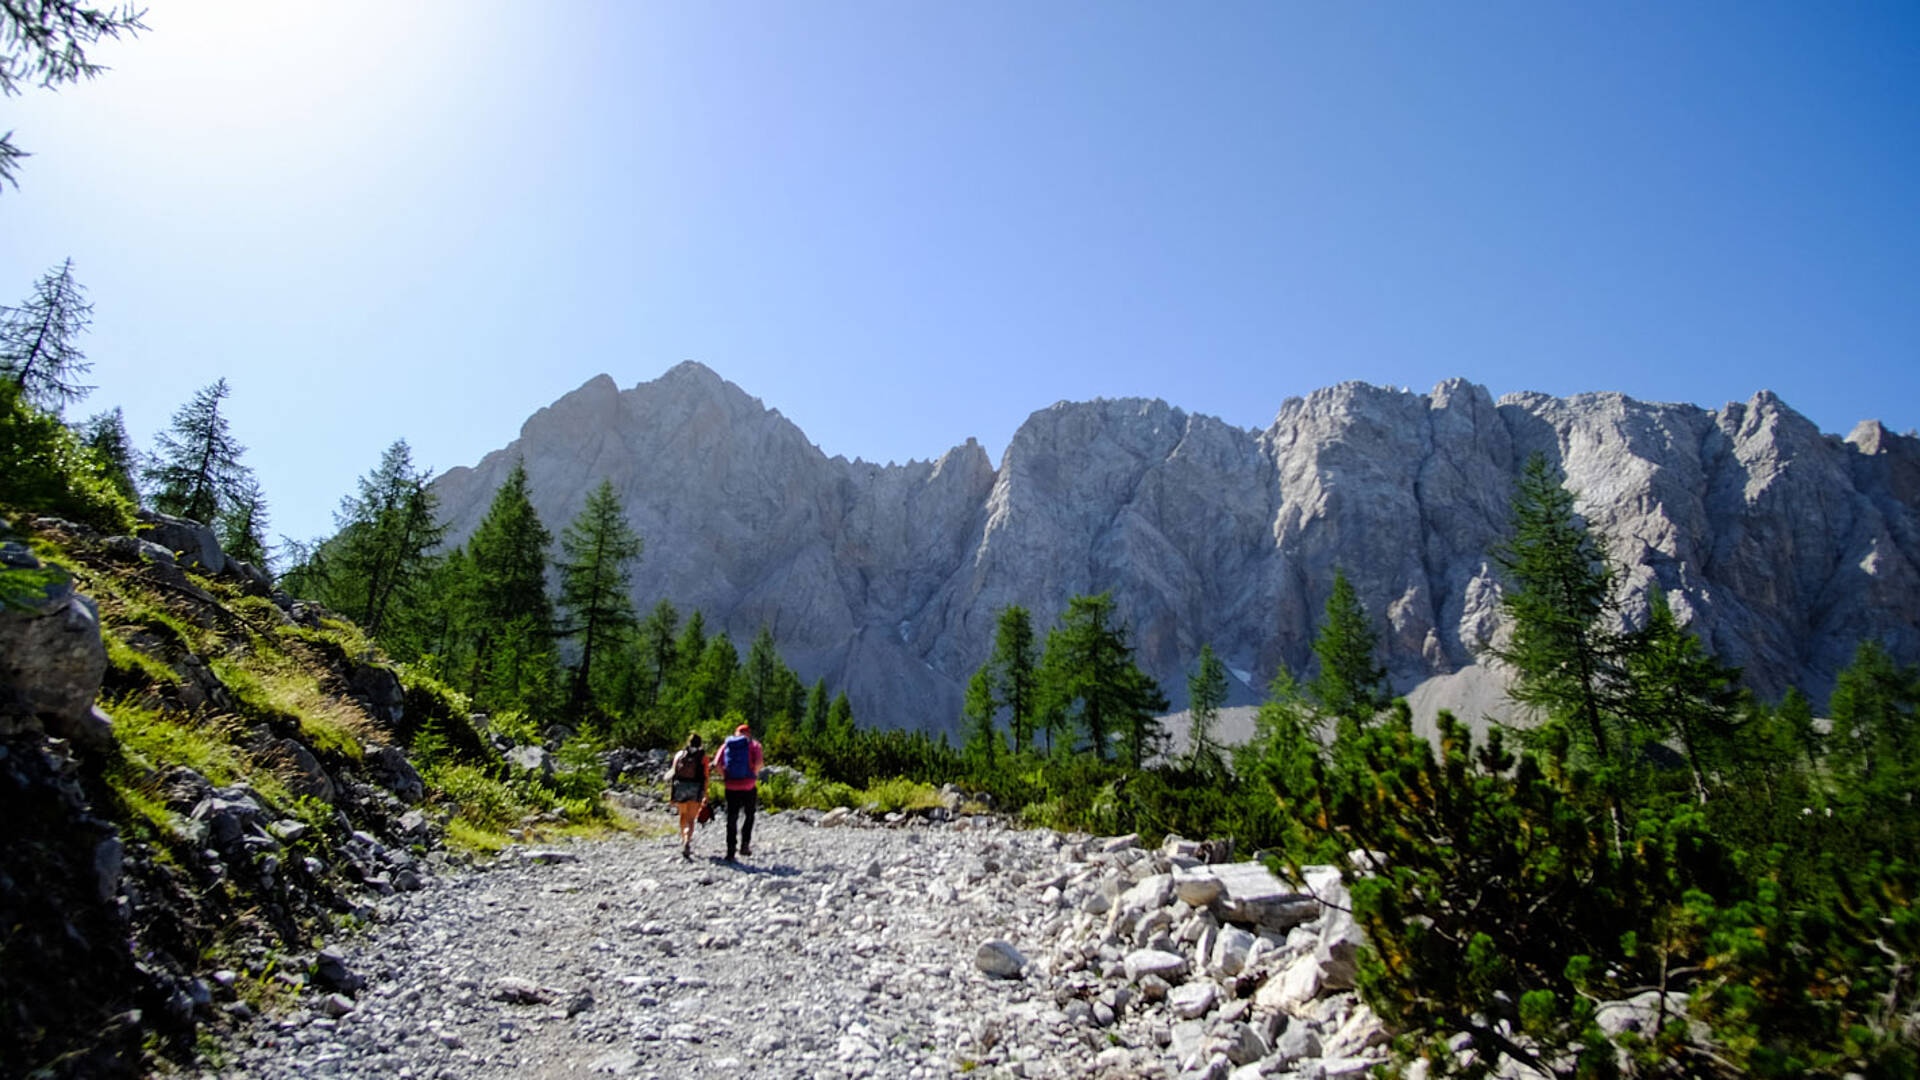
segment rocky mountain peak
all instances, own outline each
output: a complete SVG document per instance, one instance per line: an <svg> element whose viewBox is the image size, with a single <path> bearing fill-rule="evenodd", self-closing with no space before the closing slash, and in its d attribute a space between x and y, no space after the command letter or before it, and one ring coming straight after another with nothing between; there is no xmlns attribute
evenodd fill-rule
<svg viewBox="0 0 1920 1080"><path fill-rule="evenodd" d="M1194 656L1206 642L1237 672L1232 702L1257 702L1276 669L1310 672L1312 638L1335 568L1345 572L1373 614L1396 688L1471 686L1475 704L1496 697L1474 673L1478 643L1499 632L1498 580L1486 552L1504 536L1512 480L1528 454L1542 451L1565 470L1581 511L1625 567L1630 619L1656 588L1765 694L1798 684L1819 700L1862 636L1874 635L1908 661L1920 655L1920 440L1864 425L1845 441L1825 434L1766 390L1716 412L1611 393L1491 395L1482 385L1448 378L1426 394L1350 381L1284 401L1268 429L1250 432L1151 398L1060 402L1032 413L1011 438L998 470L974 440L930 460L883 466L824 455L791 422L704 366L690 361L624 392L602 375L535 415L513 445L435 481L456 543L474 526L513 456L525 454L537 509L554 530L571 520L602 477L612 480L648 549L633 586L643 609L665 596L743 639L767 624L801 674L846 690L867 720L951 730L964 681L987 654L998 609L1018 602L1045 628L1074 594L1111 591L1144 666L1179 704ZM1435 690L1419 697L1426 708L1460 703Z"/></svg>

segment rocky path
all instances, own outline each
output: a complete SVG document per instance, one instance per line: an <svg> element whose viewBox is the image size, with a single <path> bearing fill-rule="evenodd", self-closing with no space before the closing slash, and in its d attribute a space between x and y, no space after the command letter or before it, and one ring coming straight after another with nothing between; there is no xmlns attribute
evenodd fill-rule
<svg viewBox="0 0 1920 1080"><path fill-rule="evenodd" d="M1279 1075L1311 1048L1298 1038L1283 1057L1279 1004L1253 1000L1259 936L1237 930L1239 955L1221 958L1227 923L1177 897L1165 853L978 820L881 826L840 811L826 821L813 811L760 816L753 857L731 866L717 859L721 824L705 826L690 863L672 839L625 837L508 854L488 869L436 877L421 891L392 898L367 934L342 942L291 1014L263 1020L229 1049L222 1076L539 1077L747 1075L766 1077L1128 1076ZM1331 1038L1355 1007L1350 996L1313 1024ZM1287 934L1262 930L1274 974ZM1319 981L1286 1006L1311 1016Z"/></svg>

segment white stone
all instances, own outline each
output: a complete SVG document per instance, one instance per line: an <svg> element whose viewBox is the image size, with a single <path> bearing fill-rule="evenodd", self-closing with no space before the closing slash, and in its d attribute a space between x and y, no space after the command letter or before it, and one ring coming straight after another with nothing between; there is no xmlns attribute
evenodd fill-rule
<svg viewBox="0 0 1920 1080"><path fill-rule="evenodd" d="M1169 1008L1180 1018L1190 1020L1203 1016L1213 1008L1218 999L1218 988L1210 981L1201 980L1185 984L1172 990L1167 999Z"/></svg>
<svg viewBox="0 0 1920 1080"><path fill-rule="evenodd" d="M1130 982L1139 983L1147 975L1156 975L1171 983L1183 979L1189 966L1187 959L1179 954L1149 949L1141 949L1128 954L1123 961L1126 978Z"/></svg>

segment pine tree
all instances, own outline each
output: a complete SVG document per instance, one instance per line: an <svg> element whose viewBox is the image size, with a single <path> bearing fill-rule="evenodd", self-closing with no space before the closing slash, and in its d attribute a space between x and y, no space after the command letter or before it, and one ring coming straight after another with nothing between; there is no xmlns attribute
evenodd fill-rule
<svg viewBox="0 0 1920 1080"><path fill-rule="evenodd" d="M1195 671L1188 679L1190 726L1190 745L1189 764L1195 769L1216 774L1223 771L1224 762L1213 734L1219 708L1225 703L1229 687L1225 665L1212 650L1210 643L1203 643Z"/></svg>
<svg viewBox="0 0 1920 1080"><path fill-rule="evenodd" d="M400 438L385 451L379 464L359 481L357 493L344 498L335 519L340 531L336 536L331 581L337 592L335 602L373 637L388 641L400 628L389 624L396 612L414 600L417 590L432 570L432 550L440 543L445 527L437 520L436 501L429 487L430 472L414 468L408 443Z"/></svg>
<svg viewBox="0 0 1920 1080"><path fill-rule="evenodd" d="M138 455L127 432L122 408L116 407L91 416L76 429L82 441L95 455L116 490L130 502L138 504L141 496L134 476L138 470Z"/></svg>
<svg viewBox="0 0 1920 1080"><path fill-rule="evenodd" d="M231 391L223 377L197 392L191 401L173 414L170 430L157 436L157 447L142 475L152 485L154 507L159 511L211 525L250 471L239 461L246 449L232 437L229 422L220 407Z"/></svg>
<svg viewBox="0 0 1920 1080"><path fill-rule="evenodd" d="M510 652L517 657L550 648L554 617L546 582L547 554L553 538L533 507L524 461L517 458L491 501L489 509L469 539L466 549L474 585L467 592L460 620L473 654L468 680L468 693L478 696L495 683L497 656L510 632L517 637ZM518 677L508 680L509 685L518 687Z"/></svg>
<svg viewBox="0 0 1920 1080"><path fill-rule="evenodd" d="M83 398L92 388L75 380L92 367L76 343L91 323L92 305L84 298L84 288L73 279L70 258L59 267L48 271L35 283L33 293L19 308L0 306L0 376L18 386L28 402L57 414L65 405Z"/></svg>
<svg viewBox="0 0 1920 1080"><path fill-rule="evenodd" d="M576 519L562 533L561 606L568 611L573 622L566 635L579 638L582 654L575 676L570 708L578 716L589 708L592 664L597 650L621 633L633 631L638 622L630 596L631 564L641 558L642 539L633 532L609 480L603 480Z"/></svg>
<svg viewBox="0 0 1920 1080"><path fill-rule="evenodd" d="M1321 667L1308 688L1310 694L1339 723L1341 731L1349 734L1371 722L1386 705L1389 698L1384 669L1376 663L1377 639L1364 610L1344 572L1336 568L1332 587L1325 605L1324 618L1313 646Z"/></svg>
<svg viewBox="0 0 1920 1080"><path fill-rule="evenodd" d="M256 480L249 475L237 484L227 505L219 516L217 531L223 550L229 557L251 564L264 572L270 572L271 555L265 540L269 520L265 496Z"/></svg>

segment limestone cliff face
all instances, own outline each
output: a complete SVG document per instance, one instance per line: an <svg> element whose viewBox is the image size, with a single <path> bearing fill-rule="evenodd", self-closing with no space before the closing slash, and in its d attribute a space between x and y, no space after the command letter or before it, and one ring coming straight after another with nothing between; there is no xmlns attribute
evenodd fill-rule
<svg viewBox="0 0 1920 1080"><path fill-rule="evenodd" d="M1112 589L1142 662L1178 706L1198 647L1209 641L1236 672L1235 702L1255 701L1278 666L1307 669L1313 630L1336 567L1343 568L1378 622L1394 684L1402 691L1473 666L1477 643L1499 632L1496 581L1486 552L1504 535L1511 480L1535 449L1561 463L1588 519L1626 566L1630 613L1657 587L1715 650L1769 695L1796 684L1820 700L1862 636L1878 637L1908 663L1920 658L1920 442L1866 421L1845 439L1823 434L1767 391L1717 411L1596 393L1561 399L1523 392L1495 401L1482 387L1451 379L1424 395L1350 382L1285 402L1266 431L1247 431L1152 400L1061 403L1034 413L1013 437L997 471L972 440L935 461L882 466L823 455L791 422L696 363L624 392L602 375L530 418L515 443L434 482L456 544L472 532L515 456L525 457L537 510L557 534L603 477L611 480L648 547L635 576L635 600L644 610L664 595L744 641L766 623L801 674L847 690L863 720L938 730L954 727L961 685L987 654L998 609L1013 602L1030 608L1041 632L1072 594Z"/></svg>

